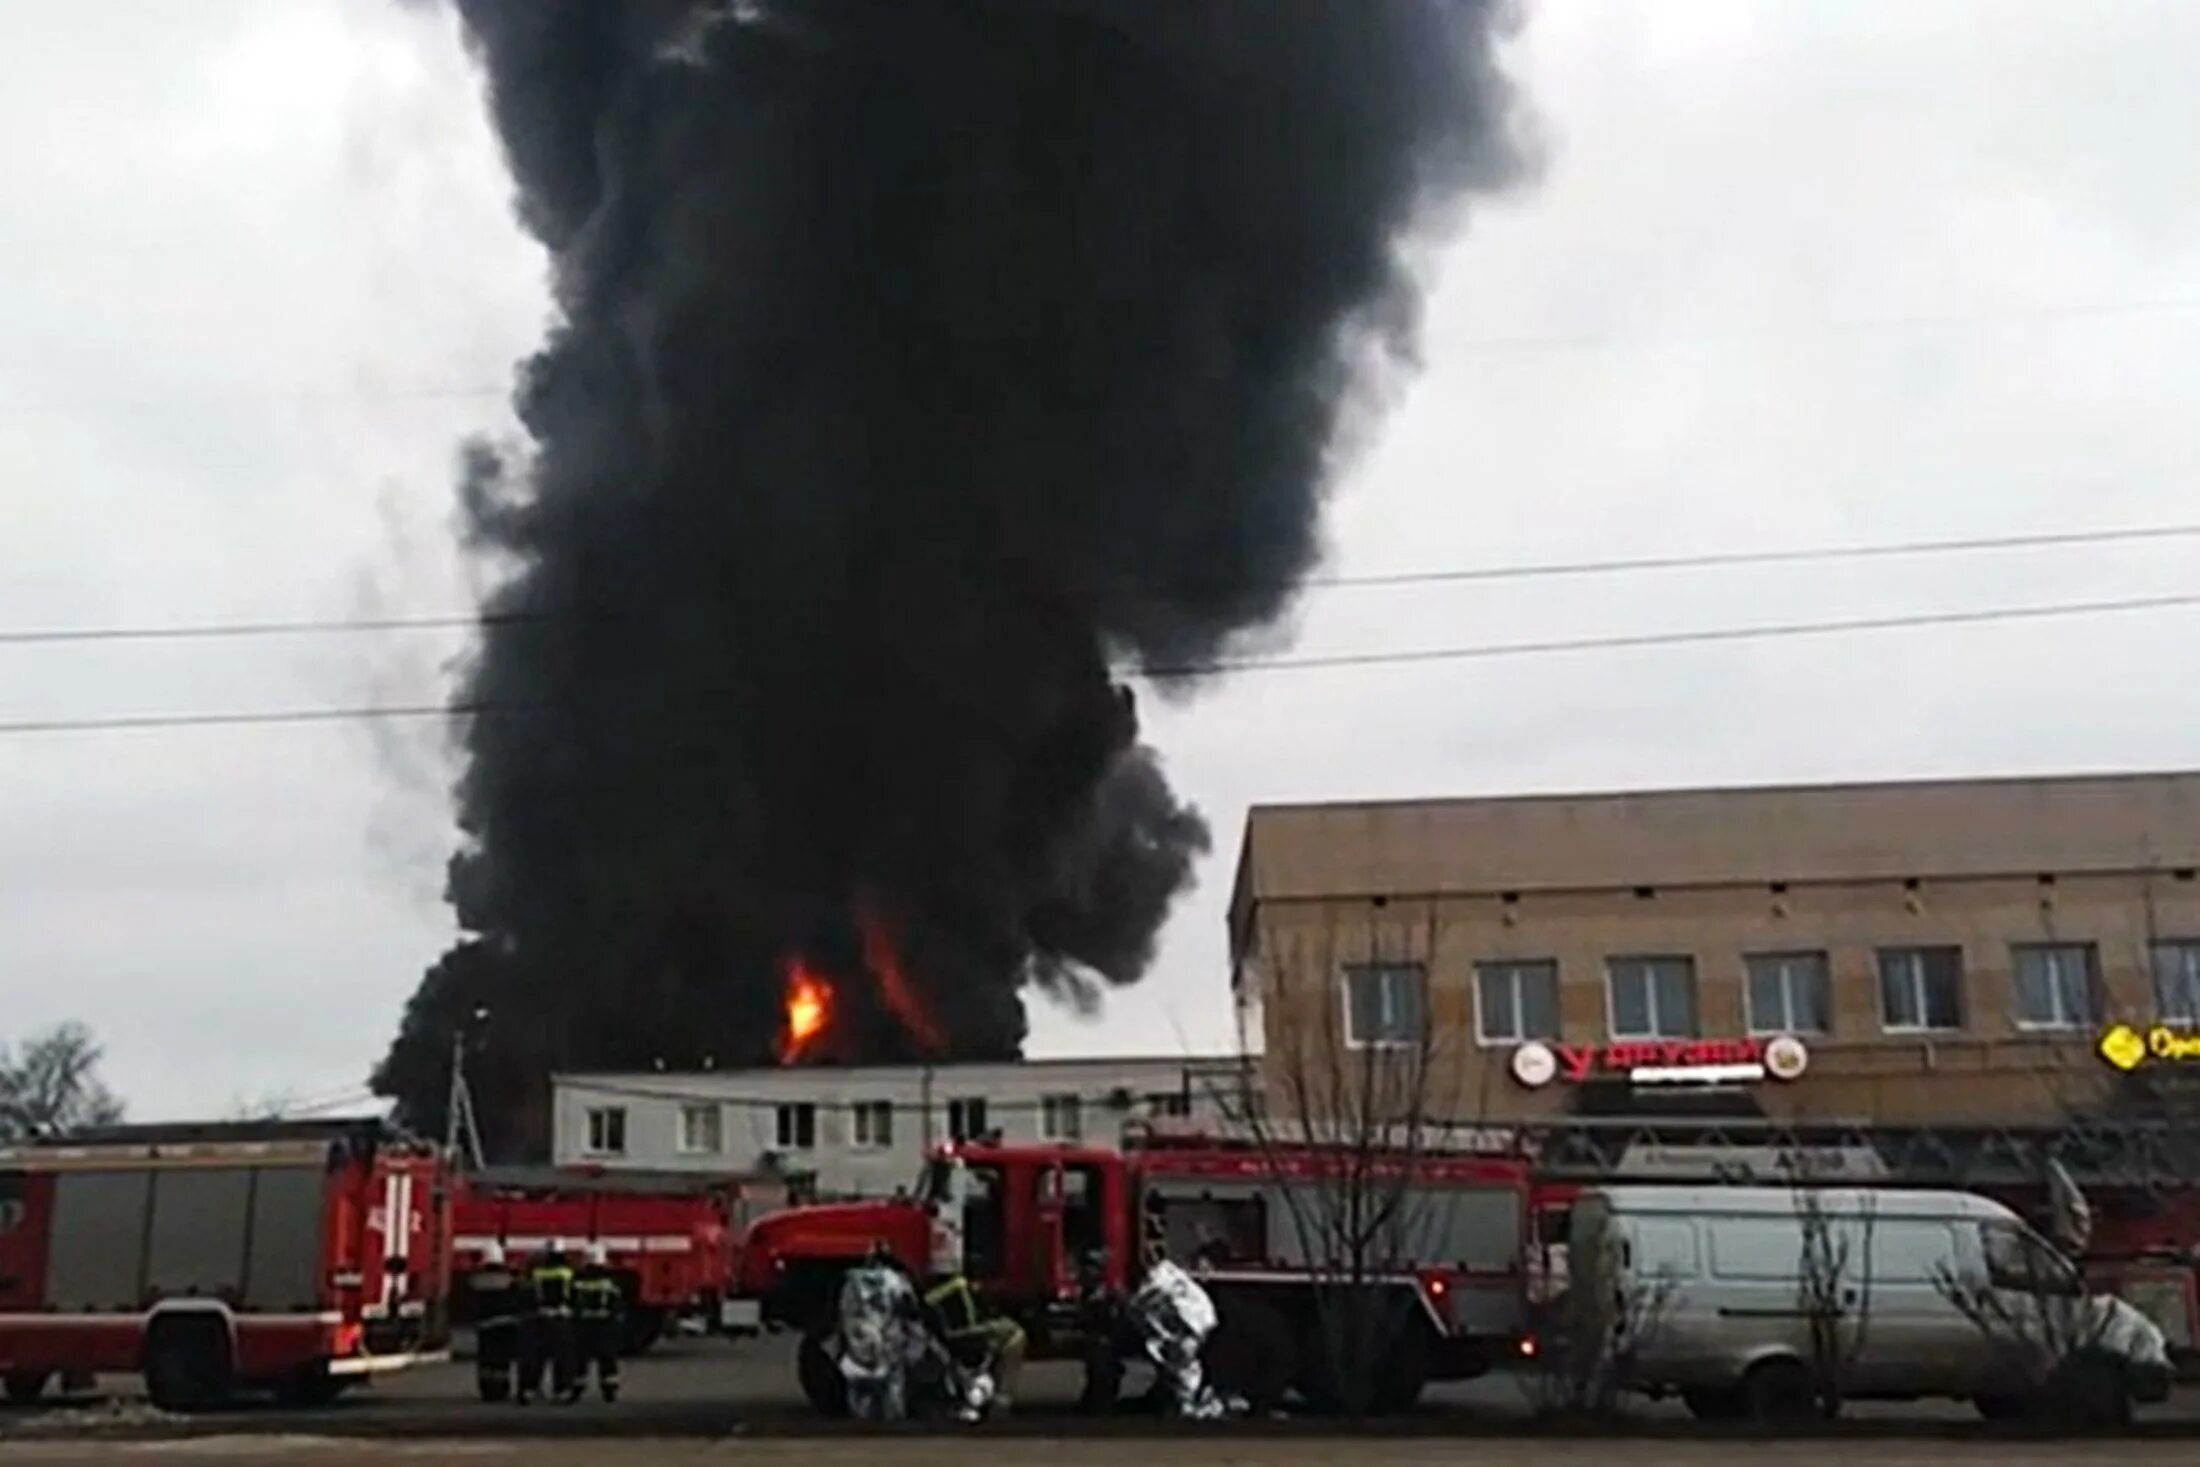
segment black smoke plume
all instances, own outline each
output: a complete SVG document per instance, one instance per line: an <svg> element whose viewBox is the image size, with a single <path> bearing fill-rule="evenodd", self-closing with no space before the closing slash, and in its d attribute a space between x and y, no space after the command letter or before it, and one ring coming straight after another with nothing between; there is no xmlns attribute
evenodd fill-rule
<svg viewBox="0 0 2200 1467"><path fill-rule="evenodd" d="M1406 246L1466 192L1506 182L1520 162L1514 101L1493 54L1505 6L1461 0L456 0L517 185L519 214L554 263L556 319L516 391L525 444L469 448L460 491L467 535L509 575L489 604L472 668L451 895L466 938L427 975L377 1081L420 1122L440 1116L451 1025L488 1006L478 1077L509 1106L535 1100L546 1068L755 1063L770 1056L790 952L840 978L831 1057L905 1058L917 1044L865 974L862 920L881 926L954 1058L1015 1055L1027 985L1081 1002L1139 977L1209 831L1170 790L1116 669L1194 665L1281 614L1311 562L1340 429L1411 347L1419 294Z"/></svg>

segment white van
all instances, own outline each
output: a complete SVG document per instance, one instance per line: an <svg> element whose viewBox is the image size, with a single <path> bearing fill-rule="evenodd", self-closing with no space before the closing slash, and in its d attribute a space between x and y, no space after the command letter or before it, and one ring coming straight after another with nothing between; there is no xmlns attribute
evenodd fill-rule
<svg viewBox="0 0 2200 1467"><path fill-rule="evenodd" d="M1968 1193L1877 1189L1817 1189L1806 1195L1791 1187L1616 1187L1583 1190L1568 1225L1575 1319L1593 1318L1623 1387L1681 1397L1698 1416L1794 1420L1812 1415L1827 1370L1838 1369L1841 1397L1864 1399L1962 1398L1990 1416L2015 1415L2050 1395L2097 1423L2128 1420L2131 1401L2161 1401L2169 1391L2170 1365L2162 1331L2123 1300L2089 1295L2075 1269L2006 1207Z"/></svg>

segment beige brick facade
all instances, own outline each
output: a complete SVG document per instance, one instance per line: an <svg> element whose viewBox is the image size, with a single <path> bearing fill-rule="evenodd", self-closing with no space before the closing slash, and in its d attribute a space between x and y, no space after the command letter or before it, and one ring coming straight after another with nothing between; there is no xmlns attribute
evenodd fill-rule
<svg viewBox="0 0 2200 1467"><path fill-rule="evenodd" d="M2039 1122L2098 1104L2113 1074L2094 1051L2104 1023L2155 1018L2154 944L2200 936L2200 774L1258 808L1250 815L1231 914L1239 999L1263 1030L1271 1087L1297 1045L1333 1042L1343 1026L1345 965L1368 962L1425 964L1436 1100L1460 1114L1499 1119L1553 1114L1581 1104L1579 1086L1522 1086L1508 1069L1515 1045L1477 1038L1476 965L1509 959L1555 962L1559 1045L1600 1045L1611 1040L1609 966L1614 958L1657 955L1692 959L1696 1033L1707 1040L1747 1036L1745 964L1750 953L1824 953L1832 1007L1827 1031L1803 1034L1811 1062L1800 1080L1753 1082L1746 1091L1767 1114L1831 1120ZM1881 1009L1880 952L1916 946L1960 949L1961 1027L1931 1034L1891 1032ZM2087 946L2098 980L2079 1025L2051 1031L2019 1023L2014 952L2028 943Z"/></svg>

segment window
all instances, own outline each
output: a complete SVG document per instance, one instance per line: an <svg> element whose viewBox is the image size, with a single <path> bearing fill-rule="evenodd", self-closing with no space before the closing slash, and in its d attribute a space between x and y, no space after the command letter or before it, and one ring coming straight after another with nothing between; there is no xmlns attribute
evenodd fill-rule
<svg viewBox="0 0 2200 1467"><path fill-rule="evenodd" d="M776 1111L776 1144L780 1150L811 1150L816 1145L816 1107L813 1102L780 1104Z"/></svg>
<svg viewBox="0 0 2200 1467"><path fill-rule="evenodd" d="M1548 960L1490 962L1476 966L1476 1012L1478 1040L1486 1044L1518 1043L1530 1040L1553 1040L1559 1037L1556 963Z"/></svg>
<svg viewBox="0 0 2200 1467"><path fill-rule="evenodd" d="M1697 1028L1693 959L1685 957L1630 957L1612 959L1609 964L1610 1030L1614 1039L1686 1038L1696 1036Z"/></svg>
<svg viewBox="0 0 2200 1467"><path fill-rule="evenodd" d="M858 1102L851 1105L851 1140L853 1145L860 1148L881 1149L891 1147L893 1139L893 1115L891 1103L883 1100Z"/></svg>
<svg viewBox="0 0 2200 1467"><path fill-rule="evenodd" d="M987 1101L982 1097L950 1098L947 1108L949 1139L959 1142L967 1142L984 1136L988 1132Z"/></svg>
<svg viewBox="0 0 2200 1467"><path fill-rule="evenodd" d="M695 1104L681 1107L679 1123L679 1151L689 1154L716 1154L722 1150L722 1125L720 1108L715 1104Z"/></svg>
<svg viewBox="0 0 2200 1467"><path fill-rule="evenodd" d="M1961 949L1949 946L1939 947L1882 949L1878 954L1883 1024L1889 1032L1961 1030L1963 1022Z"/></svg>
<svg viewBox="0 0 2200 1467"><path fill-rule="evenodd" d="M2072 1266L2039 1237L2006 1224L1986 1223L1981 1230L1989 1283L1998 1290L2010 1290L2037 1296L2082 1294L2083 1286Z"/></svg>
<svg viewBox="0 0 2200 1467"><path fill-rule="evenodd" d="M2200 1026L2200 940L2179 939L2156 942L2151 946L2157 1018L2168 1023Z"/></svg>
<svg viewBox="0 0 2200 1467"><path fill-rule="evenodd" d="M1345 968L1345 995L1348 1044L1353 1047L1394 1047L1415 1044L1423 1037L1426 1018L1426 972L1422 964L1355 964Z"/></svg>
<svg viewBox="0 0 2200 1467"><path fill-rule="evenodd" d="M1822 951L1754 954L1746 956L1748 1028L1751 1034L1824 1033L1830 1029L1830 994L1827 957Z"/></svg>
<svg viewBox="0 0 2200 1467"><path fill-rule="evenodd" d="M1153 1118L1187 1118L1190 1114L1189 1096L1181 1091L1150 1093L1144 1098L1147 1115Z"/></svg>
<svg viewBox="0 0 2200 1467"><path fill-rule="evenodd" d="M1041 1134L1043 1139L1057 1141L1076 1141L1082 1138L1081 1098L1074 1094L1052 1094L1041 1097Z"/></svg>
<svg viewBox="0 0 2200 1467"><path fill-rule="evenodd" d="M589 1109L586 1114L588 1152L600 1155L624 1155L626 1150L626 1110L623 1106Z"/></svg>
<svg viewBox="0 0 2200 1467"><path fill-rule="evenodd" d="M2016 1022L2021 1029L2079 1029L2092 1027L2097 1018L2095 950L2091 944L2029 944L2012 947Z"/></svg>

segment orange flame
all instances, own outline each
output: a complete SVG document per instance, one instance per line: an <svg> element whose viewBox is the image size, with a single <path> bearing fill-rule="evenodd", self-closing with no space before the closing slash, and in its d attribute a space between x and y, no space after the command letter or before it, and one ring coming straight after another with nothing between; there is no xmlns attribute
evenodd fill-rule
<svg viewBox="0 0 2200 1467"><path fill-rule="evenodd" d="M944 1034L907 982L892 937L881 922L867 916L863 923L865 964L879 985L885 1003L923 1054L933 1056L944 1054L947 1048Z"/></svg>
<svg viewBox="0 0 2200 1467"><path fill-rule="evenodd" d="M797 960L788 964L781 1036L778 1047L778 1058L782 1064L793 1064L799 1061L830 1024L833 997L832 987Z"/></svg>

